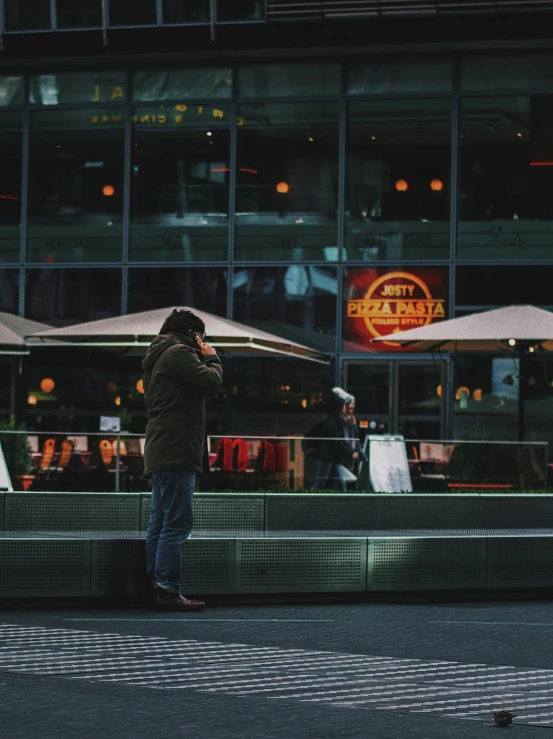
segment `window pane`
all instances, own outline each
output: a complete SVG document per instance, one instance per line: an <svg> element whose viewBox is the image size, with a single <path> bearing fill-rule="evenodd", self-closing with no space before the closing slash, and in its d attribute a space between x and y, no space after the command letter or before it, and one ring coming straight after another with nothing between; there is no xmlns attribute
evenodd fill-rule
<svg viewBox="0 0 553 739"><path fill-rule="evenodd" d="M265 4L264 0L217 0L217 22L234 21L260 21L265 19Z"/></svg>
<svg viewBox="0 0 553 739"><path fill-rule="evenodd" d="M228 214L230 158L230 133L226 127L230 118L229 111L203 106L179 105L172 109L163 107L148 113L141 109L135 111L132 153L131 237L131 259L135 261L170 261L179 262L225 260L228 256ZM222 117L214 117L216 110Z"/></svg>
<svg viewBox="0 0 553 739"><path fill-rule="evenodd" d="M120 261L121 257L122 240L124 130L124 117L121 111L110 109L106 110L41 112L32 114L31 121L29 194L29 221L27 255L28 261L45 262Z"/></svg>
<svg viewBox="0 0 553 739"><path fill-rule="evenodd" d="M129 270L128 305L128 313L175 306L191 307L226 317L227 311L228 271L223 268L209 268L199 267L178 269L172 268L134 268Z"/></svg>
<svg viewBox="0 0 553 739"><path fill-rule="evenodd" d="M14 365L12 365L10 361L4 363L0 361L0 412L3 417L8 417L11 410L11 391L12 373L17 371Z"/></svg>
<svg viewBox="0 0 553 739"><path fill-rule="evenodd" d="M18 269L6 269L0 268L0 311L17 314L19 313L19 280L20 274Z"/></svg>
<svg viewBox="0 0 553 739"><path fill-rule="evenodd" d="M386 94L432 92L450 92L452 88L452 67L451 62L444 60L434 60L422 62L418 62L411 60L403 60L399 62L384 62L378 61L356 62L352 64L348 76L348 94L354 95L363 94Z"/></svg>
<svg viewBox="0 0 553 739"><path fill-rule="evenodd" d="M520 55L512 54L508 56L501 56L469 57L463 60L461 70L461 89L470 91L491 90L495 91L508 90L537 90L550 91L553 83L553 54L529 55Z"/></svg>
<svg viewBox="0 0 553 739"><path fill-rule="evenodd" d="M283 435L304 434L317 422L323 419L329 408L330 391L335 383L333 364L315 366L310 362L278 357L263 358L253 357L244 358L234 357L224 367L224 391L209 404L212 417L210 432L216 434L229 433L239 436L277 434ZM221 409L217 415L213 411L218 405ZM311 476L308 486L314 481Z"/></svg>
<svg viewBox="0 0 553 739"><path fill-rule="evenodd" d="M126 97L126 76L124 72L118 71L98 71L98 72L78 74L48 74L30 77L29 103L40 105L51 106L68 103L102 104L108 102L124 101Z"/></svg>
<svg viewBox="0 0 553 739"><path fill-rule="evenodd" d="M41 30L45 30L51 28L50 13L50 0L6 0L6 27L8 31Z"/></svg>
<svg viewBox="0 0 553 739"><path fill-rule="evenodd" d="M163 0L163 20L164 24L179 23L206 23L210 21L209 10L209 0Z"/></svg>
<svg viewBox="0 0 553 739"><path fill-rule="evenodd" d="M109 22L110 26L140 25L149 25L156 24L156 0L109 0Z"/></svg>
<svg viewBox="0 0 553 739"><path fill-rule="evenodd" d="M13 76L0 76L0 106L18 105L24 102L24 91L23 77Z"/></svg>
<svg viewBox="0 0 553 739"><path fill-rule="evenodd" d="M449 318L449 269L440 267L425 267L395 266L391 267L360 267L348 268L344 273L343 308L343 349L349 352L401 352L418 351L416 346L405 348L392 341L394 333L427 325ZM375 338L387 338L384 342L372 343Z"/></svg>
<svg viewBox="0 0 553 739"><path fill-rule="evenodd" d="M514 304L524 305L529 304L548 306L553 305L553 295L550 288L553 283L553 266L540 265L539 267L533 266L487 266L480 265L459 267L456 271L456 305L461 306L502 306Z"/></svg>
<svg viewBox="0 0 553 739"><path fill-rule="evenodd" d="M121 269L83 269L71 268L53 269L26 269L25 314L27 318L59 326L100 319L121 314Z"/></svg>
<svg viewBox="0 0 553 739"><path fill-rule="evenodd" d="M102 25L101 0L81 0L77 3L73 0L57 0L57 23L60 28L78 28L97 27Z"/></svg>
<svg viewBox="0 0 553 739"><path fill-rule="evenodd" d="M461 176L459 214L459 257L470 259L506 259L551 258L553 254L550 235L553 227L553 146L551 135L553 123L553 94L545 96L466 99L462 101L460 134L461 138L460 155Z"/></svg>
<svg viewBox="0 0 553 739"><path fill-rule="evenodd" d="M259 65L241 68L238 72L239 88L239 96L244 97L278 97L301 96L319 96L340 95L340 66L336 64L303 64L299 65L289 64L275 64L273 65Z"/></svg>
<svg viewBox="0 0 553 739"><path fill-rule="evenodd" d="M0 117L0 263L20 262L21 187L22 149L21 114L13 112L1 112Z"/></svg>
<svg viewBox="0 0 553 739"><path fill-rule="evenodd" d="M338 103L310 103L254 104L242 105L239 114L236 208L236 258L240 260L299 260L303 259L332 261L337 259L337 171L338 149Z"/></svg>
<svg viewBox="0 0 553 739"><path fill-rule="evenodd" d="M449 258L449 217L451 138L451 100L417 100L395 101L358 101L350 104L347 152L345 258L366 261L389 259L426 259Z"/></svg>
<svg viewBox="0 0 553 739"><path fill-rule="evenodd" d="M299 343L311 346L325 352L335 352L337 281L336 269L328 266L308 266L293 265L286 267L268 267L235 269L233 280L234 318L239 321Z"/></svg>
<svg viewBox="0 0 553 739"><path fill-rule="evenodd" d="M223 69L196 69L165 71L138 72L134 74L133 83L133 92L134 100L143 102L173 100L186 100L192 98L204 99L215 98L230 98L232 88L232 70Z"/></svg>

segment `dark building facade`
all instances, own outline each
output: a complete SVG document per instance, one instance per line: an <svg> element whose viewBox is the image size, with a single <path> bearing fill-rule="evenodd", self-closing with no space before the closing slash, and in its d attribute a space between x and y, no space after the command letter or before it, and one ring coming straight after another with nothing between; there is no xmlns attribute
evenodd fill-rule
<svg viewBox="0 0 553 739"><path fill-rule="evenodd" d="M172 305L189 305L257 326L327 352L333 360L328 367L293 360L234 358L228 362L224 393L214 406L212 431L302 433L322 409L326 390L339 382L357 396L360 417L412 438L452 438L481 429L498 438L516 437L516 366L509 357L472 355L438 358L398 349L392 338L377 346L370 339L470 312L519 302L552 307L553 247L553 2L423 2L419 0L293 2L254 0L5 0L1 2L0 98L0 309L55 326ZM125 407L133 415L133 430L143 427L138 362L53 350L37 350L26 363L20 399L30 426L94 429L99 414ZM552 375L547 358L533 360L528 409L529 438L547 439ZM8 371L6 367L0 406L8 408ZM54 380L55 390L45 394L39 387L45 375Z"/></svg>

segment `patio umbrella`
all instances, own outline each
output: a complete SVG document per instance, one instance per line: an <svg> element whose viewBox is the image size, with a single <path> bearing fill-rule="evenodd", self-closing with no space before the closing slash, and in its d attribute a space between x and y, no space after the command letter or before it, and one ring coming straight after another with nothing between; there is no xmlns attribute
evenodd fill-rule
<svg viewBox="0 0 553 739"><path fill-rule="evenodd" d="M394 334L393 341L405 347L415 346L422 351L476 351L487 352L501 350L506 350L518 356L519 362L518 424L518 435L521 442L524 438L524 407L525 395L524 370L527 356L539 347L553 352L553 313L530 305L525 306L510 306L447 320ZM393 337L388 336L383 339L373 339L374 342L385 340L389 341Z"/></svg>
<svg viewBox="0 0 553 739"><path fill-rule="evenodd" d="M69 345L119 349L127 351L134 349L145 350L158 333L164 321L174 308L166 308L114 317L45 331L32 332L27 338L42 345ZM196 309L190 309L204 321L209 340L212 345L233 354L263 355L272 354L306 359L321 363L328 363L328 358L320 351L261 330Z"/></svg>
<svg viewBox="0 0 553 739"><path fill-rule="evenodd" d="M43 331L51 328L46 324L40 323L19 317L10 313L0 312L0 355L11 356L21 356L28 355L29 352L25 337L31 333Z"/></svg>
<svg viewBox="0 0 553 739"><path fill-rule="evenodd" d="M9 357L6 361L11 364L10 412L13 416L15 412L16 398L17 359L29 354L29 349L26 341L24 337L31 332L43 331L51 327L45 324L22 318L16 315L4 312L0 312L0 358Z"/></svg>

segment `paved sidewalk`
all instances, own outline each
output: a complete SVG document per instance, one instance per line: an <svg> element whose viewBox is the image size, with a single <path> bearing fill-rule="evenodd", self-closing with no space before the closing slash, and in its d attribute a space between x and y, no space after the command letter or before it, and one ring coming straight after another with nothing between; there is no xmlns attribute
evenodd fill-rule
<svg viewBox="0 0 553 739"><path fill-rule="evenodd" d="M158 614L145 610L121 611L4 611L0 613L0 726L5 737L77 738L102 737L135 738L200 735L207 738L372 737L380 739L464 737L473 739L511 731L524 739L553 731L553 602L428 605L359 604L213 607L196 615ZM503 730L492 723L493 712L503 707L517 714L512 727Z"/></svg>

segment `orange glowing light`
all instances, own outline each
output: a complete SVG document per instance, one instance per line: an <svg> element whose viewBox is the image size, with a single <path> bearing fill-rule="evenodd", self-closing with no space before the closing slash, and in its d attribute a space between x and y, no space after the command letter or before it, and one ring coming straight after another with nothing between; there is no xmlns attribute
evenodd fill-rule
<svg viewBox="0 0 553 739"><path fill-rule="evenodd" d="M117 406L121 406L121 397L119 396L117 396L114 401L115 405Z"/></svg>
<svg viewBox="0 0 553 739"><path fill-rule="evenodd" d="M141 379L139 379L136 384L136 390L137 390L139 394L144 394L144 387L143 380Z"/></svg>
<svg viewBox="0 0 553 739"><path fill-rule="evenodd" d="M33 406L37 404L37 398L36 396L31 394L31 395L28 396L27 401L29 405Z"/></svg>
<svg viewBox="0 0 553 739"><path fill-rule="evenodd" d="M408 184L406 180L400 179L395 183L395 187L398 192L406 192L408 189Z"/></svg>
<svg viewBox="0 0 553 739"><path fill-rule="evenodd" d="M441 384L437 386L436 391L437 396L441 398L443 394L443 388Z"/></svg>
<svg viewBox="0 0 553 739"><path fill-rule="evenodd" d="M473 397L476 402L481 402L482 400L482 389L478 388L479 389L475 389L473 393Z"/></svg>
<svg viewBox="0 0 553 739"><path fill-rule="evenodd" d="M287 194L289 191L289 184L283 181L281 181L276 185L276 189L279 194Z"/></svg>
<svg viewBox="0 0 553 739"><path fill-rule="evenodd" d="M55 383L53 379L46 377L48 378L45 378L41 381L40 386L41 390L46 393L49 393L53 391L55 387Z"/></svg>
<svg viewBox="0 0 553 739"><path fill-rule="evenodd" d="M105 185L102 191L104 196L109 197L113 196L115 192L115 188L111 185Z"/></svg>
<svg viewBox="0 0 553 739"><path fill-rule="evenodd" d="M444 186L442 181L439 179L435 179L431 181L430 186L433 191L438 192L442 191Z"/></svg>
<svg viewBox="0 0 553 739"><path fill-rule="evenodd" d="M463 395L468 398L468 396L469 398L471 393L469 388L465 386L462 386L457 389L455 396L456 401L457 400L461 400L461 399Z"/></svg>

